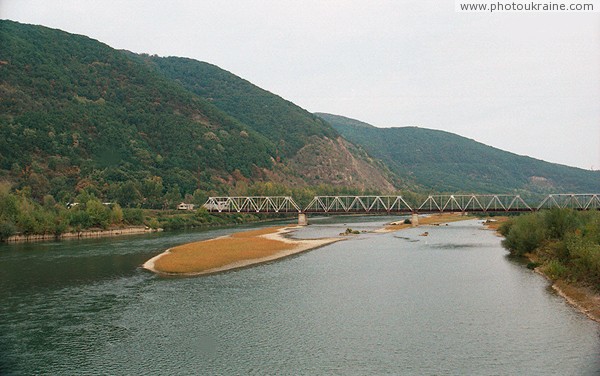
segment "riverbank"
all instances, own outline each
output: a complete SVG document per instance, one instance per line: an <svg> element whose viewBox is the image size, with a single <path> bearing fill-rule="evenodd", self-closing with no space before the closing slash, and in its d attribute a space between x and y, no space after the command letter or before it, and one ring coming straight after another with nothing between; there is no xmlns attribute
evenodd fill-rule
<svg viewBox="0 0 600 376"><path fill-rule="evenodd" d="M205 275L250 266L275 260L317 248L344 239L340 238L331 238L302 240L292 239L285 236L299 226L274 227L237 233L227 236L186 244L169 249L147 261L143 266L146 269L159 274L172 275Z"/></svg>
<svg viewBox="0 0 600 376"><path fill-rule="evenodd" d="M572 306L591 319L599 323L600 323L600 294L596 291L589 287L576 284L570 283L562 279L555 280L549 275L544 272L544 263L534 269L535 272L543 276L551 283L551 287L557 294L563 298ZM527 259L532 263L540 264L539 258L532 254L526 254Z"/></svg>
<svg viewBox="0 0 600 376"><path fill-rule="evenodd" d="M540 258L534 253L527 253L524 255L531 264L538 265L534 270L535 272L545 277L551 284L551 288L559 295L565 299L568 303L591 319L600 323L600 294L593 289L587 286L583 286L570 283L562 279L554 279L544 271L544 264ZM485 221L484 226L490 230L495 231L498 236L504 236L498 231L501 225L508 221L509 217L497 217L492 221Z"/></svg>
<svg viewBox="0 0 600 376"><path fill-rule="evenodd" d="M157 229L152 229L145 226L131 226L133 227L128 227L103 230L88 230L76 232L71 232L63 233L58 235L50 234L15 235L8 237L6 242L10 243L27 242L51 241L73 239L90 238L109 237L142 234L162 231L161 227Z"/></svg>

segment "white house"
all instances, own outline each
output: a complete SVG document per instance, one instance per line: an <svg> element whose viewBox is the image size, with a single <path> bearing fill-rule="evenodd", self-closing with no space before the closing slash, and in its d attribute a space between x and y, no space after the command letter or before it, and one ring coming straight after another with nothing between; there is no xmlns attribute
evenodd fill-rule
<svg viewBox="0 0 600 376"><path fill-rule="evenodd" d="M177 206L178 211L179 210L194 210L194 204L189 204L182 202Z"/></svg>

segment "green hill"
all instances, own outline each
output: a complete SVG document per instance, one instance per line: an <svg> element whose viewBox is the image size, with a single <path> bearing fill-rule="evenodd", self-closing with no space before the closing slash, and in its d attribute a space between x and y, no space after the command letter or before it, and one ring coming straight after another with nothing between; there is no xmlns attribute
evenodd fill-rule
<svg viewBox="0 0 600 376"><path fill-rule="evenodd" d="M210 102L223 111L257 131L277 145L281 157L291 157L307 144L312 136L334 139L340 135L328 124L318 117L290 102L214 65L186 58L172 57L145 56L145 61L154 66L167 77L180 83L187 89Z"/></svg>
<svg viewBox="0 0 600 376"><path fill-rule="evenodd" d="M579 193L600 192L600 172L580 169L546 162L500 150L448 132L414 127L380 128L352 119L330 114L318 113L317 115L328 122L349 141L361 146L371 155L382 160L395 173L425 190L444 192L463 192L496 193L521 191L526 192L574 192Z"/></svg>
<svg viewBox="0 0 600 376"><path fill-rule="evenodd" d="M346 141L327 123L291 103L215 66L183 58L159 58L119 51L90 38L40 26L27 25L0 19L0 175L0 181L9 181L15 190L28 190L39 202L47 194L62 202L68 201L84 191L109 201L116 201L129 206L162 207L186 194L224 193L257 182L271 181L294 186L322 184L361 189L394 189L388 181L362 152ZM316 154L322 157L303 164L306 154Z"/></svg>
<svg viewBox="0 0 600 376"><path fill-rule="evenodd" d="M198 175L213 173L225 174L238 170L248 177L255 166L270 168L275 149L266 139L204 100L188 92L180 86L141 64L135 62L122 53L92 39L42 27L0 21L0 61L0 97L0 166L6 177L21 180L21 185L30 185L38 195L50 193L60 196L70 193L75 186L92 185L97 190L103 190L102 185L161 176L167 186L177 185L186 191L193 191L198 185Z"/></svg>

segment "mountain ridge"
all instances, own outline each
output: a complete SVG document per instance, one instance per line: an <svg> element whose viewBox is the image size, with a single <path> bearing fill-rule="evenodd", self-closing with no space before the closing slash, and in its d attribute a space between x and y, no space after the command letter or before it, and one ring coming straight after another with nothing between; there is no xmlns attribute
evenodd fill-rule
<svg viewBox="0 0 600 376"><path fill-rule="evenodd" d="M411 126L407 127L379 128L357 120L341 116L324 113L315 113L330 124L348 140L362 147L370 154L386 163L394 173L419 185L425 190L452 192L465 192L470 191L484 193L521 192L547 193L568 192L600 192L600 171L590 171L548 162L498 149L449 132Z"/></svg>

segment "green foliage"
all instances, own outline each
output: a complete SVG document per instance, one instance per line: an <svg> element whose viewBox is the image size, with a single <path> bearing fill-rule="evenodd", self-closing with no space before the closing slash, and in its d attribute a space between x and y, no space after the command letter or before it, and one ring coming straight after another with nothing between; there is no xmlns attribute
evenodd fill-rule
<svg viewBox="0 0 600 376"><path fill-rule="evenodd" d="M579 217L576 212L569 210L564 210L556 208L542 212L542 216L547 234L546 234L549 239L553 239L562 240L566 235L574 232L579 226Z"/></svg>
<svg viewBox="0 0 600 376"><path fill-rule="evenodd" d="M85 210L88 215L91 227L99 227L104 229L108 228L110 223L111 213L111 209L104 205L97 199L93 199L88 201L85 205Z"/></svg>
<svg viewBox="0 0 600 376"><path fill-rule="evenodd" d="M15 225L11 222L9 222L5 220L0 220L0 241L4 241L8 239L11 236L15 234L16 230Z"/></svg>
<svg viewBox="0 0 600 376"><path fill-rule="evenodd" d="M535 215L524 215L511 220L512 223L502 243L504 247L510 250L511 254L517 256L521 256L527 253L531 252L540 247L546 238L546 235L541 218Z"/></svg>
<svg viewBox="0 0 600 376"><path fill-rule="evenodd" d="M532 253L539 259L542 266L541 270L552 279L565 279L587 283L600 290L600 211L579 212L568 209L552 209L513 218L499 229L504 236L503 245L514 255L520 256L526 253Z"/></svg>
<svg viewBox="0 0 600 376"><path fill-rule="evenodd" d="M87 228L91 227L92 222L91 221L90 216L88 212L80 208L72 209L69 213L69 223L72 228L76 231L80 231Z"/></svg>
<svg viewBox="0 0 600 376"><path fill-rule="evenodd" d="M275 146L259 134L150 66L128 53L115 50L92 39L42 27L0 20L0 60L7 63L0 65L0 151L0 172L15 182L15 189L30 187L33 198L41 202L44 196L50 194L64 202L71 200L84 189L95 196L128 207L144 206L158 208L163 204L162 195L176 184L186 194L198 189L223 189L225 184L210 177L227 178L234 170L249 178L256 168L269 168L275 155Z"/></svg>
<svg viewBox="0 0 600 376"><path fill-rule="evenodd" d="M297 151L308 143L311 136L335 138L338 134L331 126L319 118L288 101L256 86L247 81L211 64L190 59L175 57L162 58L155 56L146 56L144 60L167 77L181 83L183 87L197 95L208 100L221 110L245 124L253 131L258 132L274 145L278 157L289 157L294 155ZM249 136L249 130L242 130L239 134L243 139ZM230 132L225 138L233 136ZM217 136L213 134L212 138Z"/></svg>
<svg viewBox="0 0 600 376"><path fill-rule="evenodd" d="M541 193L564 192L600 192L600 171L588 171L546 162L506 152L457 135L442 131L413 127L389 128L379 128L340 116L320 113L316 114L327 121L344 137L355 144L361 146L371 155L382 160L392 171L403 179L419 186L423 189L441 192L469 192L488 193L511 192L516 191Z"/></svg>
<svg viewBox="0 0 600 376"><path fill-rule="evenodd" d="M126 208L128 209L123 209L123 221L130 225L142 225L144 222L144 213L142 209L138 208Z"/></svg>
<svg viewBox="0 0 600 376"><path fill-rule="evenodd" d="M120 224L123 222L124 218L124 213L122 209L119 204L114 204L111 209L111 215L110 213L111 222L114 224Z"/></svg>
<svg viewBox="0 0 600 376"><path fill-rule="evenodd" d="M568 271L566 266L562 264L559 260L553 259L545 264L542 268L542 272L546 275L553 280L557 280L562 278L566 276Z"/></svg>

